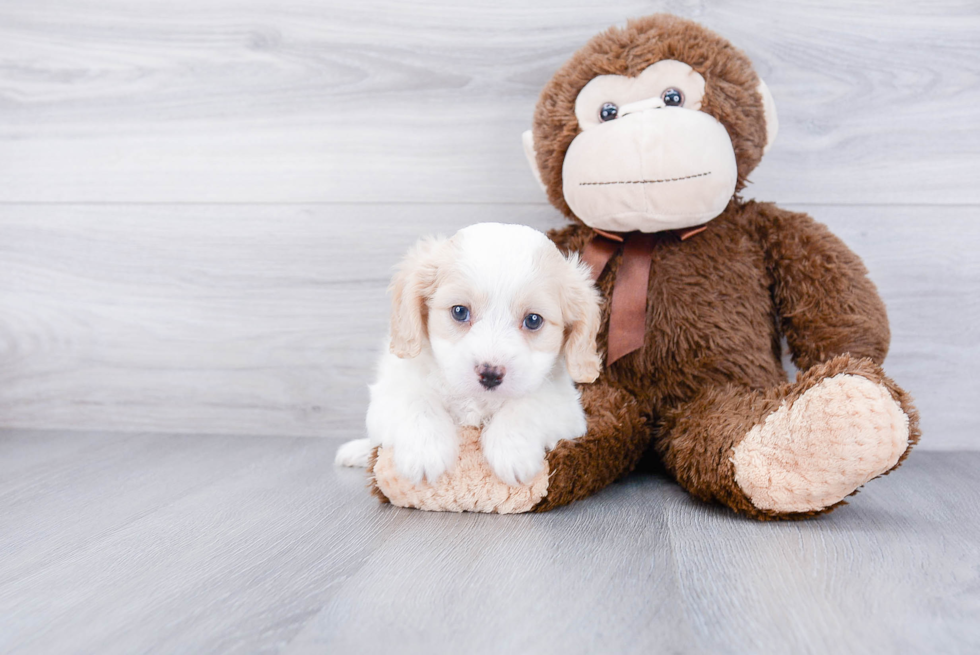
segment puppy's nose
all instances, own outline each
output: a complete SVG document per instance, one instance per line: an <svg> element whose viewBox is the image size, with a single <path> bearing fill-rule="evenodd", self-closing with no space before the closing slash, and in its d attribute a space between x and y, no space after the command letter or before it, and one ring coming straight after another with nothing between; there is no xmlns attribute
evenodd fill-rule
<svg viewBox="0 0 980 655"><path fill-rule="evenodd" d="M501 383L507 370L503 367L491 366L490 364L484 363L476 367L476 371L479 378L480 384L489 390L499 386Z"/></svg>

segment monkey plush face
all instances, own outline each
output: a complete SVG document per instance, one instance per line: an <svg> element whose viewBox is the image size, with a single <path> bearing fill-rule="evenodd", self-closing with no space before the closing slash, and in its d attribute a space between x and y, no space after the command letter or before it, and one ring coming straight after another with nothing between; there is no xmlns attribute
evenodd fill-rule
<svg viewBox="0 0 980 655"><path fill-rule="evenodd" d="M613 231L656 231L700 225L720 214L733 196L737 180L736 160L731 141L721 123L701 109L706 80L686 64L675 60L660 60L635 77L604 75L593 78L576 97L575 115L581 131L567 149L562 172L564 198L575 215L592 227Z"/></svg>
<svg viewBox="0 0 980 655"><path fill-rule="evenodd" d="M524 134L525 149L532 166L552 202L566 214L600 230L656 232L700 225L719 215L756 165L776 131L774 106L766 86L757 78L745 56L721 38L693 22L666 15L657 15L630 22L625 29L614 28L596 37L559 70L543 92L535 114L534 131Z"/></svg>

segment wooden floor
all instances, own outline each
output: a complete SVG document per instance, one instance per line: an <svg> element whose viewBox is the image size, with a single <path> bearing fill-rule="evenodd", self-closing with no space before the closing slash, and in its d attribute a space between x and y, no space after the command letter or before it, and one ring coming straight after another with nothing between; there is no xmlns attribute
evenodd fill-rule
<svg viewBox="0 0 980 655"><path fill-rule="evenodd" d="M431 514L379 505L365 490L363 470L335 469L331 459L340 439L10 431L0 432L0 653L272 652L293 653L650 653L661 652L966 653L980 650L980 453L916 452L897 473L872 483L850 505L815 521L765 524L749 521L692 500L663 477L635 475L592 499L546 515L515 516Z"/></svg>

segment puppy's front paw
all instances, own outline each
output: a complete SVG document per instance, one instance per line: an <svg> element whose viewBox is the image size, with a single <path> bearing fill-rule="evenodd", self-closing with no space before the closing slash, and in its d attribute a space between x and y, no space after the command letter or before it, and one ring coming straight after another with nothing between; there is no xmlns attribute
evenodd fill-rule
<svg viewBox="0 0 980 655"><path fill-rule="evenodd" d="M394 463L399 475L412 484L419 484L424 478L431 484L446 472L453 469L458 458L458 442L456 428L448 415L433 415L424 412L398 430L397 440L392 444Z"/></svg>
<svg viewBox="0 0 980 655"><path fill-rule="evenodd" d="M335 457L335 464L340 466L355 467L367 467L372 447L368 438L362 438L349 441L340 446Z"/></svg>
<svg viewBox="0 0 980 655"><path fill-rule="evenodd" d="M420 443L419 441L407 439L399 442L393 451L395 466L400 476L409 482L416 485L422 482L423 477L431 484L436 482L443 474L454 467L457 457L457 450L440 445Z"/></svg>
<svg viewBox="0 0 980 655"><path fill-rule="evenodd" d="M485 428L481 438L483 455L496 477L510 486L516 486L529 483L542 469L544 465L545 450L540 440L532 437L517 428L512 428L504 421L495 421Z"/></svg>

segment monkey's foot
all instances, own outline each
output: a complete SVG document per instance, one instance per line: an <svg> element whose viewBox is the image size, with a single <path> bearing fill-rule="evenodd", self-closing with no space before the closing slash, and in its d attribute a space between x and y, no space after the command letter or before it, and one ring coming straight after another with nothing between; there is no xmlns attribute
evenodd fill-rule
<svg viewBox="0 0 980 655"><path fill-rule="evenodd" d="M859 375L841 373L821 381L793 400L787 401L753 428L732 451L736 483L754 506L768 512L786 513L815 512L836 504L872 479L893 469L909 446L910 418L886 386Z"/></svg>

